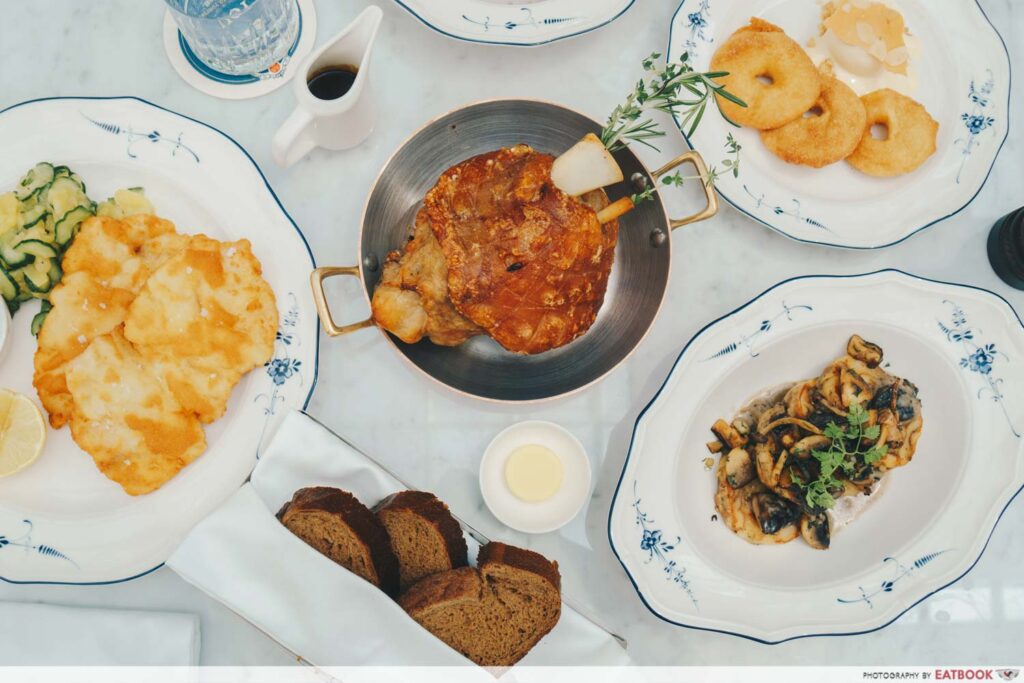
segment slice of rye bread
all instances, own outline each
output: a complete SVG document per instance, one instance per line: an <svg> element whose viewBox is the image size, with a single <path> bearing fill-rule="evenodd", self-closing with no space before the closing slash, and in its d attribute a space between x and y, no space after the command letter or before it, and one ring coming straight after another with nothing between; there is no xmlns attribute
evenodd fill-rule
<svg viewBox="0 0 1024 683"><path fill-rule="evenodd" d="M389 534L392 549L398 559L400 570L400 584L403 591L424 577L467 565L467 545L460 525L452 515L447 505L432 494L420 491L403 491L385 498L374 508L374 512Z"/></svg>
<svg viewBox="0 0 1024 683"><path fill-rule="evenodd" d="M466 567L429 576L416 584L399 599L399 603L413 619L451 647L481 666L511 666L525 656L540 639L554 628L561 614L560 577L557 564L536 553L493 541L480 549L477 568Z"/></svg>
<svg viewBox="0 0 1024 683"><path fill-rule="evenodd" d="M399 564L391 548L387 532L371 511L350 493L339 489L327 487L311 487L298 490L290 502L286 503L277 514L278 519L293 533L320 553L378 587L391 597L399 594Z"/></svg>

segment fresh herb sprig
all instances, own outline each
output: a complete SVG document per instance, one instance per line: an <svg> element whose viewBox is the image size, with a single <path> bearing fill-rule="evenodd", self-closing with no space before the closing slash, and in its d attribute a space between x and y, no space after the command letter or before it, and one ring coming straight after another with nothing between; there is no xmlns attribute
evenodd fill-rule
<svg viewBox="0 0 1024 683"><path fill-rule="evenodd" d="M865 426L869 419L869 413L856 400L850 404L847 416L847 426L843 428L831 421L822 432L832 442L827 450L814 450L811 454L819 463L820 474L816 480L804 483L791 471L794 483L802 488L807 504L813 509L831 509L835 503L834 493L843 488L843 481L837 475L849 476L854 473L862 462L870 467L886 455L888 448L886 444L864 448L863 441L876 442L880 434L880 425Z"/></svg>
<svg viewBox="0 0 1024 683"><path fill-rule="evenodd" d="M660 179L660 185L682 187L687 181L700 180L709 188L714 186L723 174L731 174L734 178L739 176L741 146L730 132L725 146L730 156L721 161L722 171L713 165L708 168L706 176L694 175L683 175L678 171L670 175L666 175ZM635 204L651 199L658 188L649 183L641 192L631 195L630 199Z"/></svg>
<svg viewBox="0 0 1024 683"><path fill-rule="evenodd" d="M666 135L651 118L644 117L649 111L659 111L680 117L680 125L687 128L687 137L693 134L703 118L709 100L713 100L721 113L720 102L715 94L744 108L746 104L714 79L728 75L728 72L697 72L690 66L688 54L684 53L679 62L668 63L659 71L660 53L653 53L643 61L644 71L654 76L641 78L624 103L615 108L601 134L602 141L610 152L618 151L632 142L639 142L657 150L650 140ZM723 117L733 125L739 126L722 113Z"/></svg>

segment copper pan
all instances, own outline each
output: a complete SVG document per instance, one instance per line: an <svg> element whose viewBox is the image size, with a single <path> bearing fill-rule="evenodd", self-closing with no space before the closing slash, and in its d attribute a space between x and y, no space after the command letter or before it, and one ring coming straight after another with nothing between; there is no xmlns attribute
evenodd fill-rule
<svg viewBox="0 0 1024 683"><path fill-rule="evenodd" d="M671 258L670 230L715 216L719 204L713 190L705 186L706 208L684 219L670 219L658 194L620 219L619 241L605 302L593 326L585 335L563 347L530 357L509 353L488 337L477 337L457 347L440 347L425 340L411 346L384 332L384 336L417 370L454 391L487 400L517 402L545 400L577 392L603 378L631 355L654 322L666 294ZM472 156L520 143L557 155L570 147L588 132L599 133L602 125L576 111L544 101L513 99L472 103L431 121L402 144L386 164L372 187L362 216L358 266L320 267L311 276L315 303L327 335L339 336L375 326L372 320L339 325L332 314L323 289L323 281L338 274L359 277L368 304L387 253L403 244L412 230L412 220L424 196L446 169ZM627 148L615 155L627 179L658 178L685 163L693 164L702 177L706 172L705 163L697 151L689 151L653 173ZM629 181L607 189L612 200L636 191Z"/></svg>

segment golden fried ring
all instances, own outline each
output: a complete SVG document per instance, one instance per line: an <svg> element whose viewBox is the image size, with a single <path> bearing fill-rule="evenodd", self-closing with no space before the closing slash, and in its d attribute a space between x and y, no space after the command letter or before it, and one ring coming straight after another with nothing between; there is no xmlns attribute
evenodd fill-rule
<svg viewBox="0 0 1024 683"><path fill-rule="evenodd" d="M813 107L819 96L821 88L821 79L813 63L798 43L790 38L777 26L753 17L750 24L738 30L720 47L712 58L710 69L729 73L717 80L730 92L746 103L744 108L719 96L722 112L736 123L758 129L777 128L796 119ZM770 83L763 83L760 78L770 79Z"/></svg>
<svg viewBox="0 0 1024 683"><path fill-rule="evenodd" d="M779 128L761 132L762 141L770 151L786 162L819 168L829 165L846 158L859 146L865 130L867 117L866 109L855 92L846 84L827 74L823 74L821 96L812 111L820 109L820 114L799 118Z"/></svg>
<svg viewBox="0 0 1024 683"><path fill-rule="evenodd" d="M921 104L909 97L890 89L882 89L864 95L861 99L867 111L866 127L859 145L847 159L853 167L868 175L886 177L909 173L925 162L936 151L936 141L939 125ZM877 139L872 135L871 127L880 124L889 129L886 139Z"/></svg>

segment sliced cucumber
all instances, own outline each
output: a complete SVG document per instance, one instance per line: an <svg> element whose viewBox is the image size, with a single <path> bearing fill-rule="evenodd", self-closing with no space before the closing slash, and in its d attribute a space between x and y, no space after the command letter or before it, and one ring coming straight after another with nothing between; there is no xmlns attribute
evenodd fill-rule
<svg viewBox="0 0 1024 683"><path fill-rule="evenodd" d="M62 279L63 273L59 259L54 259L50 262L48 275L51 282L55 284L59 283Z"/></svg>
<svg viewBox="0 0 1024 683"><path fill-rule="evenodd" d="M90 204L89 200L76 182L68 177L60 177L53 181L46 194L46 201L50 206L51 212L58 220L71 210L77 207Z"/></svg>
<svg viewBox="0 0 1024 683"><path fill-rule="evenodd" d="M74 237L81 223L87 218L91 217L93 214L92 204L77 206L69 211L55 224L54 231L55 240L59 246L66 247Z"/></svg>
<svg viewBox="0 0 1024 683"><path fill-rule="evenodd" d="M34 337L38 335L47 316L52 307L52 306L48 300L42 300L40 311L34 316L31 322L30 330Z"/></svg>
<svg viewBox="0 0 1024 683"><path fill-rule="evenodd" d="M22 212L20 217L21 227L23 230L34 226L47 217L48 213L46 205L42 204L37 204Z"/></svg>
<svg viewBox="0 0 1024 683"><path fill-rule="evenodd" d="M32 256L22 252L9 245L0 247L0 257L6 267L12 270L26 265L32 261Z"/></svg>
<svg viewBox="0 0 1024 683"><path fill-rule="evenodd" d="M19 200L24 200L36 196L47 188L54 181L55 171L53 165L47 162L41 162L32 168L21 181L15 192Z"/></svg>
<svg viewBox="0 0 1024 683"><path fill-rule="evenodd" d="M14 278L4 268L0 268L0 295L6 302L11 302L16 300L20 292L20 288Z"/></svg>
<svg viewBox="0 0 1024 683"><path fill-rule="evenodd" d="M39 294L44 294L50 291L55 283L52 283L49 277L49 267L45 272L41 272L33 267L30 266L23 268L19 271L24 277L25 284L31 292Z"/></svg>
<svg viewBox="0 0 1024 683"><path fill-rule="evenodd" d="M59 256L57 249L49 243L36 239L28 239L17 243L12 249L28 255L41 258L55 259Z"/></svg>

